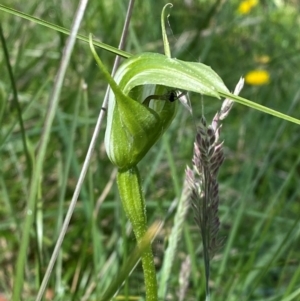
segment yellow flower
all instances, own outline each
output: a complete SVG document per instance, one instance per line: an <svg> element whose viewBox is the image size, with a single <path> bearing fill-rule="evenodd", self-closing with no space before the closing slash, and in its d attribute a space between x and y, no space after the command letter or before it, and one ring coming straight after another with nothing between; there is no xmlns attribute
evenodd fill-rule
<svg viewBox="0 0 300 301"><path fill-rule="evenodd" d="M268 64L270 61L271 60L269 56L267 55L262 55L260 56L256 56L254 60L255 60L256 63L264 64Z"/></svg>
<svg viewBox="0 0 300 301"><path fill-rule="evenodd" d="M246 0L241 2L238 8L238 13L241 14L246 14L250 13L251 9L257 5L258 4L258 0Z"/></svg>
<svg viewBox="0 0 300 301"><path fill-rule="evenodd" d="M245 79L246 83L250 85L264 85L269 83L270 81L270 74L265 70L251 70L253 71L250 71L246 74Z"/></svg>

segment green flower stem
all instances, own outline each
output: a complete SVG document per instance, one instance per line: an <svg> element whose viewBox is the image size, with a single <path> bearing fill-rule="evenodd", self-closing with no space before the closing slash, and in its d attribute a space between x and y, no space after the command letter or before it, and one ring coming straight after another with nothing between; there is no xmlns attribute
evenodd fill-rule
<svg viewBox="0 0 300 301"><path fill-rule="evenodd" d="M118 171L117 182L122 203L126 214L132 225L133 231L136 237L139 246L147 230L147 224L145 200L142 192L141 183L138 169L136 166L124 171ZM157 285L156 274L153 255L150 243L143 253L141 257L144 274L144 278L146 290L146 301L157 301Z"/></svg>

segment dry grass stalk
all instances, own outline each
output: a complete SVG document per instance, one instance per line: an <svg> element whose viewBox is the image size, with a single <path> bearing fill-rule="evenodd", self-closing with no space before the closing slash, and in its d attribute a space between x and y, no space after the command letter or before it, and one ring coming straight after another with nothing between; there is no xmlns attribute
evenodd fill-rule
<svg viewBox="0 0 300 301"><path fill-rule="evenodd" d="M210 261L223 243L222 239L218 238L220 223L218 215L219 199L219 187L217 179L219 169L224 160L223 146L223 142L219 142L220 130L221 126L220 121L226 118L234 102L229 99L225 99L219 112L214 117L211 124L207 125L205 118L201 118L194 145L194 154L192 162L194 170L186 168L186 174L191 191L192 206L194 210L195 220L199 227L202 239L206 279L206 290L207 300L209 300L209 289L208 285L209 279ZM245 81L241 78L235 89L234 94L238 95Z"/></svg>
<svg viewBox="0 0 300 301"><path fill-rule="evenodd" d="M186 256L185 260L182 262L180 271L179 280L178 301L184 301L185 299L189 284L189 278L191 271L191 261L190 256Z"/></svg>

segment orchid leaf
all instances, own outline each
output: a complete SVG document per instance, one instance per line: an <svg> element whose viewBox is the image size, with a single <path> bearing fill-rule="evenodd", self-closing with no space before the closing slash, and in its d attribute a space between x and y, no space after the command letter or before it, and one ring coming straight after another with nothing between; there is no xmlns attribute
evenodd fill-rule
<svg viewBox="0 0 300 301"><path fill-rule="evenodd" d="M237 95L235 95L231 93L220 93L221 96L229 98L236 102L240 103L241 104L257 110L268 114L274 116L288 121L300 125L300 120L275 110L268 107L266 107L260 104L256 103L244 98Z"/></svg>

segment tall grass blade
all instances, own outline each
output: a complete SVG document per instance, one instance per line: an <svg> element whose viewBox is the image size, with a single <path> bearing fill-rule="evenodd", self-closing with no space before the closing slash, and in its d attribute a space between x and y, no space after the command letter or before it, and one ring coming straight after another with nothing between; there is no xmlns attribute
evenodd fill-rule
<svg viewBox="0 0 300 301"><path fill-rule="evenodd" d="M116 278L109 286L99 301L106 301L110 300L115 295L122 284L126 279L136 265L140 259L143 253L147 251L152 240L154 239L162 225L161 223L157 222L151 226L139 242L137 247L134 250L129 257L127 261Z"/></svg>
<svg viewBox="0 0 300 301"><path fill-rule="evenodd" d="M22 114L22 112L18 97L18 94L16 85L12 68L10 62L10 58L5 39L3 32L1 22L0 25L0 38L3 49L6 64L10 80L13 93L13 101L15 108L17 112L18 120L19 121L22 140L24 152L25 153L26 161L28 175L29 179L31 175L32 166L29 154L27 145L27 141Z"/></svg>
<svg viewBox="0 0 300 301"><path fill-rule="evenodd" d="M174 259L176 254L178 243L180 239L182 232L185 219L189 206L189 200L190 194L187 179L184 182L182 194L178 203L176 213L174 217L174 224L169 239L168 247L165 253L164 258L163 266L161 272L159 284L158 296L159 300L165 300L168 287L168 282L171 275L172 266L174 262Z"/></svg>
<svg viewBox="0 0 300 301"><path fill-rule="evenodd" d="M33 22L56 31L68 35L70 35L71 31L67 29L60 26L44 20L40 19L19 11L11 8L4 5L0 4L0 10ZM97 41L93 41L93 44L96 46L111 52L122 57L127 58L131 56L131 54L120 49L118 49L107 44ZM89 39L86 37L82 35L78 34L76 34L76 38L84 42L89 43Z"/></svg>

